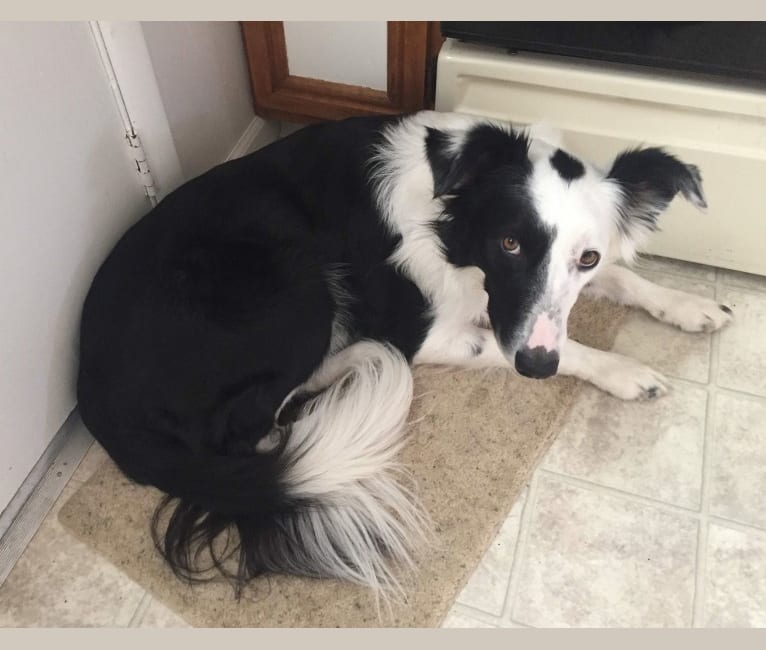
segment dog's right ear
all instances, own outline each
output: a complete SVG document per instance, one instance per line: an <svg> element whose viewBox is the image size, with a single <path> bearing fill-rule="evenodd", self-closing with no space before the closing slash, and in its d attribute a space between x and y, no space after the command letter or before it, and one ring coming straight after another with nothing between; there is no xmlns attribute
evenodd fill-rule
<svg viewBox="0 0 766 650"><path fill-rule="evenodd" d="M632 258L650 233L656 230L659 216L678 193L702 210L707 207L703 192L701 176L698 167L683 162L660 148L651 148L627 150L616 158L607 176L609 180L616 183L619 188L621 196L618 207L617 224L621 239L622 256L628 259Z"/></svg>
<svg viewBox="0 0 766 650"><path fill-rule="evenodd" d="M434 187L434 198L457 193L477 178L494 168L504 165L530 165L528 155L529 142L525 136L514 131L490 124L482 124L467 131L453 131L428 128L425 141L426 153L432 171Z"/></svg>

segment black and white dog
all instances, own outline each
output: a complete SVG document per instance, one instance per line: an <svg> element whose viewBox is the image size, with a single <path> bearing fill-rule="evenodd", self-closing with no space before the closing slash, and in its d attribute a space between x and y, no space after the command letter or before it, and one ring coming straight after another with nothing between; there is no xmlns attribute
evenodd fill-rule
<svg viewBox="0 0 766 650"><path fill-rule="evenodd" d="M348 579L386 593L400 589L400 569L413 565L415 551L427 536L428 520L396 461L412 396L411 363L509 367L533 379L562 374L580 377L624 400L656 398L668 390L661 374L624 356L589 348L567 338L567 316L581 291L643 308L659 319L691 332L716 330L731 320L731 310L713 301L651 284L615 262L631 259L677 193L704 209L699 170L656 148L626 151L604 172L550 143L502 124L463 115L423 112L407 116L360 118L308 127L247 157L221 165L174 191L124 235L96 275L83 309L78 397L84 423L128 476L168 493L152 524L156 544L178 576L196 577L195 555L206 548L238 588L260 573L275 572ZM237 534L236 568L223 567L224 551L212 542L230 529Z"/></svg>

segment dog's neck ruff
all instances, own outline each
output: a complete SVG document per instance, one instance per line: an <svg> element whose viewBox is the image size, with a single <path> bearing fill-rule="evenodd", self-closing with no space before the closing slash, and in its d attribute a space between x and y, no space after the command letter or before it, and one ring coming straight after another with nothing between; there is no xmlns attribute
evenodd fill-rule
<svg viewBox="0 0 766 650"><path fill-rule="evenodd" d="M465 308L470 304L468 317L480 317L486 310L487 296L483 288L484 273L476 267L458 268L448 261L439 238L435 236L434 224L444 218L444 201L440 198L434 198L433 174L426 155L425 142L427 128L443 129L451 134L455 149L459 150L462 141L469 129L484 120L472 116L425 111L406 118L387 128L373 161L371 176L378 208L384 222L393 234L402 238L389 261L414 282L433 307L439 305L439 311L449 311L457 301Z"/></svg>

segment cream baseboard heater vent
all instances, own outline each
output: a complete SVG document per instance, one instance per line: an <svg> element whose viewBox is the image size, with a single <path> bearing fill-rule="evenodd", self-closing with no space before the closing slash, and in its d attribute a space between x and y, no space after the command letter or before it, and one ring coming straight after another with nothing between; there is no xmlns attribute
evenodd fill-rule
<svg viewBox="0 0 766 650"><path fill-rule="evenodd" d="M647 253L758 274L766 275L766 216L763 211L766 194L766 85L713 81L698 75L662 72L657 74L645 68L570 60L562 57L528 54L511 54L501 49L446 39L438 58L436 110L468 113L506 120L521 126L544 121L561 130L568 149L606 167L618 152L638 145L663 146L686 161L701 167L709 209L703 214L679 198L675 200L661 220L662 231L653 238Z"/></svg>

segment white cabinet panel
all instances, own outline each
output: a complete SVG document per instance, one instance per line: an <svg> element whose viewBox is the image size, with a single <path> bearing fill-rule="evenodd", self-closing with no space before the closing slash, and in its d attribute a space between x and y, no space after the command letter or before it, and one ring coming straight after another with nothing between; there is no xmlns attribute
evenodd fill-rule
<svg viewBox="0 0 766 650"><path fill-rule="evenodd" d="M766 91L688 77L653 74L641 69L571 62L559 57L512 55L498 49L460 43L448 39L438 59L436 110L464 112L507 120L520 126L545 121L562 131L565 145L575 153L606 166L622 150L640 145L664 146L685 161L700 166L709 209L703 214L681 198L676 199L661 220L662 231L653 236L648 252L674 258L766 275L766 255L762 254L766 231L761 187L766 176Z"/></svg>

